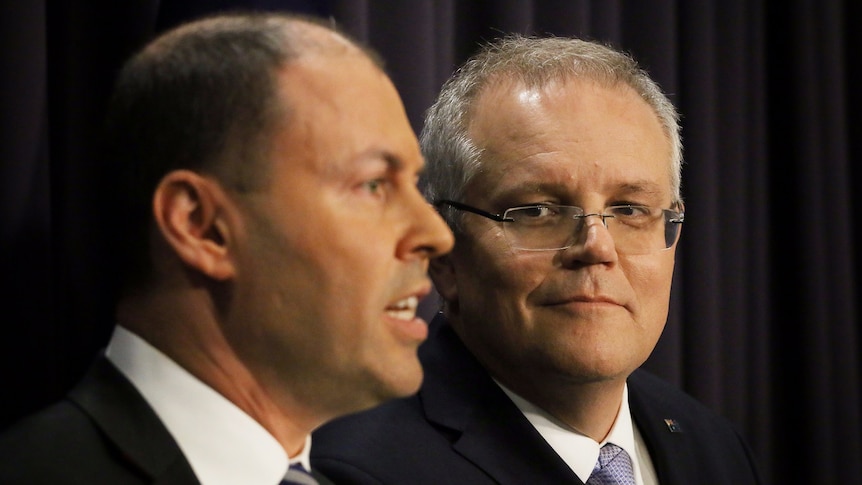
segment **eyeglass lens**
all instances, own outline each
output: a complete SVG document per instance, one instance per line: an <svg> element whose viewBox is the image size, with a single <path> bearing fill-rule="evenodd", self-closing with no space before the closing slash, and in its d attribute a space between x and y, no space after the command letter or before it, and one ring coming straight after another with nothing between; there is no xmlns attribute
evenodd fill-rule
<svg viewBox="0 0 862 485"><path fill-rule="evenodd" d="M617 252L624 254L646 254L670 248L677 240L681 226L678 213L668 210L634 206L624 206L610 207L602 214L584 214L583 210L577 207L565 206L535 206L510 209L505 213L505 217L511 220L503 225L505 235L514 248L526 250L553 250L564 249L582 243L588 218L597 217L602 219L613 240Z"/></svg>

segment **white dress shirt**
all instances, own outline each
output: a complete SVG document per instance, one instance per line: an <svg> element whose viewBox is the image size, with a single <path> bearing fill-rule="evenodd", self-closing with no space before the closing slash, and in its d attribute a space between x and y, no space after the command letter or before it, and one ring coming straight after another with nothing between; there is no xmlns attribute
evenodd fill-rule
<svg viewBox="0 0 862 485"><path fill-rule="evenodd" d="M630 415L627 385L623 391L622 404L609 434L603 442L598 443L591 438L573 430L545 411L519 396L497 382L541 435L580 479L585 483L591 474L598 459L600 448L609 441L625 450L630 456L637 485L658 485L656 473L645 444Z"/></svg>
<svg viewBox="0 0 862 485"><path fill-rule="evenodd" d="M176 441L202 485L277 485L284 476L290 463L301 463L308 471L311 439L308 435L302 452L290 460L279 442L256 421L220 394L202 382L154 347L127 329L117 326L108 345L106 356L134 385L153 409Z"/></svg>

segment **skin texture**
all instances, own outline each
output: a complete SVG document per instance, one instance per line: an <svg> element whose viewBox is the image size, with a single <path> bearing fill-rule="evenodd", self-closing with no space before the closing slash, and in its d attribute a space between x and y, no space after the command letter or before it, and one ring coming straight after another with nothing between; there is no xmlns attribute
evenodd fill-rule
<svg viewBox="0 0 862 485"><path fill-rule="evenodd" d="M302 449L307 433L327 420L417 391L423 374L415 351L427 334L426 324L410 310L397 315L396 304L409 297L420 299L431 290L426 271L430 257L447 252L452 246L452 233L419 193L415 182L424 163L398 94L389 79L361 51L326 30L308 25L310 39L328 48L291 62L278 72L279 95L287 107L272 148L270 171L263 189L240 193L226 188L213 177L186 171L173 171L164 178L153 196L157 230L153 235L154 260L158 266L159 284L120 303L120 321L240 407L277 438L290 456Z"/></svg>
<svg viewBox="0 0 862 485"><path fill-rule="evenodd" d="M467 213L453 253L432 264L432 277L446 303L454 330L497 380L578 431L600 442L613 425L626 377L647 359L663 330L667 315L675 249L639 256L618 255L612 239L597 217L590 218L578 244L563 251L528 251L511 250L503 235L501 224ZM581 206L590 214L613 204L632 203L669 208L673 199L668 171L671 149L652 110L629 87L621 86L606 87L584 80L557 81L541 88L531 88L502 78L491 83L475 102L470 134L478 147L483 150L483 167L466 188L464 203L497 213L514 206L542 202Z"/></svg>

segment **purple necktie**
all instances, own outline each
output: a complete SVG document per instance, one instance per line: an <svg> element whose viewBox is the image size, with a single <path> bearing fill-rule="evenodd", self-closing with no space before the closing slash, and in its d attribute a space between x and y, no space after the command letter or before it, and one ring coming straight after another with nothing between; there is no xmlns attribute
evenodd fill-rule
<svg viewBox="0 0 862 485"><path fill-rule="evenodd" d="M302 465L297 463L290 466L288 471L280 483L280 485L318 485L317 481Z"/></svg>
<svg viewBox="0 0 862 485"><path fill-rule="evenodd" d="M610 443L608 443L601 448L598 460L592 473L586 483L586 485L635 485L635 480L631 460L628 454L620 447Z"/></svg>

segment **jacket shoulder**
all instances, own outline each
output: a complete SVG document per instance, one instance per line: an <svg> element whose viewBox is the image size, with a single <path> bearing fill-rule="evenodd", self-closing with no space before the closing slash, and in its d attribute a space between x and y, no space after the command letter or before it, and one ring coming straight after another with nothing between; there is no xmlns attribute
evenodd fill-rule
<svg viewBox="0 0 862 485"><path fill-rule="evenodd" d="M675 483L756 484L762 482L752 451L735 424L674 385L642 370L637 370L628 380L630 406L633 419L646 443L660 480Z"/></svg>
<svg viewBox="0 0 862 485"><path fill-rule="evenodd" d="M68 483L73 484L111 483L116 484L158 483L197 484L197 480L188 462L164 425L135 387L105 357L99 357L80 381L63 400L16 423L0 436L0 484Z"/></svg>
<svg viewBox="0 0 862 485"><path fill-rule="evenodd" d="M144 483L143 477L139 476L124 461L122 454L115 449L84 412L74 402L63 400L35 414L28 416L14 424L0 436L0 483L9 484L68 483Z"/></svg>

